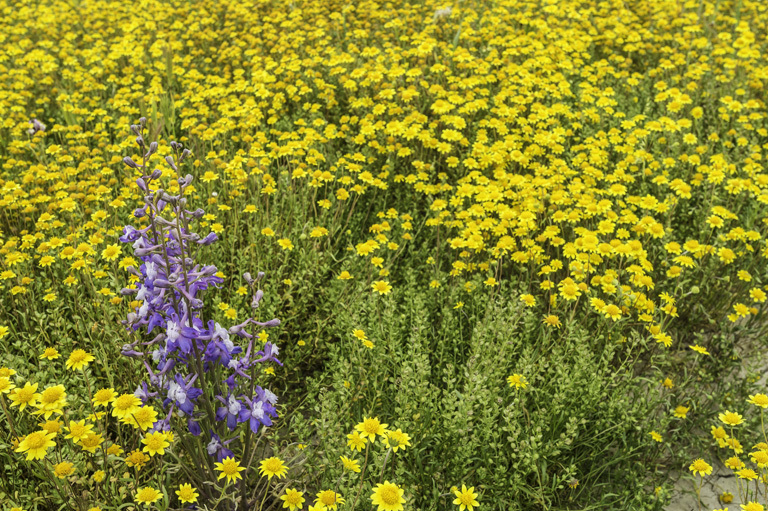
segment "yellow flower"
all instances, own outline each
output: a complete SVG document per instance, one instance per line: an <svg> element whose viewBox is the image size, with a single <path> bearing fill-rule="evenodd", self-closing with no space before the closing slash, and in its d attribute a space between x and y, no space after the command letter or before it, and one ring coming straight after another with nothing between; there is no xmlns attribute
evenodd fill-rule
<svg viewBox="0 0 768 511"><path fill-rule="evenodd" d="M344 456L340 456L340 460L342 461L344 468L353 472L359 473L361 471L358 461L350 459Z"/></svg>
<svg viewBox="0 0 768 511"><path fill-rule="evenodd" d="M83 437L80 441L80 447L84 450L91 453L95 453L97 448L105 441L102 435L98 433L90 433Z"/></svg>
<svg viewBox="0 0 768 511"><path fill-rule="evenodd" d="M763 409L768 408L768 395L764 394L757 394L755 395L750 395L748 401L748 402L757 406Z"/></svg>
<svg viewBox="0 0 768 511"><path fill-rule="evenodd" d="M689 348L701 354L708 355L709 355L709 353L706 348L703 347L698 345L689 345Z"/></svg>
<svg viewBox="0 0 768 511"><path fill-rule="evenodd" d="M474 492L474 487L467 488L463 483L461 491L457 488L453 491L457 498L452 503L459 506L460 511L464 511L465 509L472 511L474 507L480 506L477 500L478 494Z"/></svg>
<svg viewBox="0 0 768 511"><path fill-rule="evenodd" d="M116 392L111 388L104 388L106 389L101 389L94 393L92 400L95 407L106 407L117 398Z"/></svg>
<svg viewBox="0 0 768 511"><path fill-rule="evenodd" d="M507 377L507 381L510 387L514 387L517 389L524 389L529 385L524 375L518 374L514 374Z"/></svg>
<svg viewBox="0 0 768 511"><path fill-rule="evenodd" d="M14 388L9 395L9 398L11 402L11 406L18 406L21 412L27 406L35 407L42 394L36 392L38 385L37 383L31 384L27 381L23 387Z"/></svg>
<svg viewBox="0 0 768 511"><path fill-rule="evenodd" d="M150 458L140 450L136 449L130 453L125 458L125 463L130 467L136 467L137 471L141 469L149 460Z"/></svg>
<svg viewBox="0 0 768 511"><path fill-rule="evenodd" d="M0 377L0 394L6 394L10 392L17 387L11 382L9 378L5 377Z"/></svg>
<svg viewBox="0 0 768 511"><path fill-rule="evenodd" d="M663 440L662 436L657 432L655 431L651 431L650 434L653 440L657 442L662 442Z"/></svg>
<svg viewBox="0 0 768 511"><path fill-rule="evenodd" d="M289 251L293 250L294 246L290 239L284 238L283 238L278 240L278 243L281 248L285 251Z"/></svg>
<svg viewBox="0 0 768 511"><path fill-rule="evenodd" d="M141 400L133 394L122 394L112 402L112 416L122 419L123 418L138 411L141 405Z"/></svg>
<svg viewBox="0 0 768 511"><path fill-rule="evenodd" d="M367 441L366 437L360 435L359 431L353 431L352 433L347 435L348 440L347 444L351 450L361 451L363 447L365 447Z"/></svg>
<svg viewBox="0 0 768 511"><path fill-rule="evenodd" d="M149 433L141 440L144 446L142 450L152 456L158 454L162 455L165 454L165 448L170 445L168 442L164 433L160 431L157 432Z"/></svg>
<svg viewBox="0 0 768 511"><path fill-rule="evenodd" d="M180 503L193 503L197 502L198 495L195 489L190 484L186 483L180 485L178 490L175 492L179 499Z"/></svg>
<svg viewBox="0 0 768 511"><path fill-rule="evenodd" d="M686 418L687 414L691 407L687 407L680 405L674 409L673 413L674 417L683 419Z"/></svg>
<svg viewBox="0 0 768 511"><path fill-rule="evenodd" d="M291 511L302 508L305 501L303 493L295 489L289 488L285 490L285 494L279 498L284 501L282 507L287 508Z"/></svg>
<svg viewBox="0 0 768 511"><path fill-rule="evenodd" d="M712 471L712 467L706 462L702 459L697 459L689 466L689 470L695 475L698 473L701 476L709 475Z"/></svg>
<svg viewBox="0 0 768 511"><path fill-rule="evenodd" d="M54 466L54 474L58 479L64 479L74 473L75 469L73 464L67 461L64 461L55 465Z"/></svg>
<svg viewBox="0 0 768 511"><path fill-rule="evenodd" d="M56 433L49 433L46 431L36 431L26 436L19 444L15 451L21 453L26 453L26 460L32 460L41 459L45 457L47 450L55 445L53 439Z"/></svg>
<svg viewBox="0 0 768 511"><path fill-rule="evenodd" d="M113 244L108 246L103 250L101 254L102 258L108 261L112 261L119 257L121 253L121 246Z"/></svg>
<svg viewBox="0 0 768 511"><path fill-rule="evenodd" d="M403 504L407 501L403 496L404 490L395 484L386 481L383 483L378 483L371 496L372 504L378 506L378 511L399 511L403 509Z"/></svg>
<svg viewBox="0 0 768 511"><path fill-rule="evenodd" d="M45 359L52 360L59 358L60 356L59 352L54 348L48 346L40 356L41 359Z"/></svg>
<svg viewBox="0 0 768 511"><path fill-rule="evenodd" d="M337 278L339 280L349 280L355 278L347 271L345 270L341 272Z"/></svg>
<svg viewBox="0 0 768 511"><path fill-rule="evenodd" d="M713 437L717 442L720 448L726 447L726 442L729 438L727 433L722 426L711 426L711 433Z"/></svg>
<svg viewBox="0 0 768 511"><path fill-rule="evenodd" d="M67 402L65 389L63 385L56 385L45 389L40 395L39 401L35 406L39 409L34 413L38 414L42 414L46 420L54 413L60 414L63 413L63 407L66 406Z"/></svg>
<svg viewBox="0 0 768 511"><path fill-rule="evenodd" d="M545 316L543 323L547 326L551 328L555 328L559 329L561 327L561 323L557 315L549 315Z"/></svg>
<svg viewBox="0 0 768 511"><path fill-rule="evenodd" d="M339 494L331 490L325 490L318 493L316 499L315 504L321 504L326 511L336 510L338 505L344 503L345 501Z"/></svg>
<svg viewBox="0 0 768 511"><path fill-rule="evenodd" d="M410 436L406 433L402 432L399 427L396 431L388 431L384 438L384 442L387 448L392 448L393 452L396 452L401 449L405 450L406 447L411 446L410 441Z"/></svg>
<svg viewBox="0 0 768 511"><path fill-rule="evenodd" d="M375 440L377 435L384 437L386 433L387 424L382 424L377 417L373 418L365 418L365 416L363 421L355 426L355 429L360 432L362 437L366 437L372 444Z"/></svg>
<svg viewBox="0 0 768 511"><path fill-rule="evenodd" d="M69 422L69 426L67 429L69 434L64 437L66 439L72 439L74 443L78 443L86 436L91 433L92 433L93 425L85 424L85 420L77 421L73 420Z"/></svg>
<svg viewBox="0 0 768 511"><path fill-rule="evenodd" d="M94 356L81 349L75 349L70 355L66 363L67 369L76 370L81 370L94 360Z"/></svg>
<svg viewBox="0 0 768 511"><path fill-rule="evenodd" d="M279 457L270 457L260 462L260 472L262 476L266 475L270 481L272 477L284 478L288 470L288 468Z"/></svg>
<svg viewBox="0 0 768 511"><path fill-rule="evenodd" d="M386 295L391 291L392 287L387 281L375 281L371 286L374 291L380 295Z"/></svg>
<svg viewBox="0 0 768 511"><path fill-rule="evenodd" d="M752 469L748 468L744 468L735 473L741 479L747 480L749 481L754 480L758 478L758 474Z"/></svg>
<svg viewBox="0 0 768 511"><path fill-rule="evenodd" d="M733 412L727 411L718 415L719 420L728 425L733 427L741 424L744 422L742 417L740 414Z"/></svg>
<svg viewBox="0 0 768 511"><path fill-rule="evenodd" d="M135 495L135 501L139 504L143 504L148 506L160 499L163 494L151 487L145 487L139 489Z"/></svg>

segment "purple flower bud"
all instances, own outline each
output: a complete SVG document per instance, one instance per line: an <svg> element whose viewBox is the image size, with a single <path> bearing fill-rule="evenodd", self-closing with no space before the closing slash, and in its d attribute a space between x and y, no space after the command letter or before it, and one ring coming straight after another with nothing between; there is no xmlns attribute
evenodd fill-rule
<svg viewBox="0 0 768 511"><path fill-rule="evenodd" d="M257 273L257 277L256 280L257 282L261 280L261 279L265 277L265 272L261 271Z"/></svg>
<svg viewBox="0 0 768 511"><path fill-rule="evenodd" d="M179 159L180 162L182 162L187 158L192 155L191 151L188 149L184 149Z"/></svg>
<svg viewBox="0 0 768 511"><path fill-rule="evenodd" d="M169 155L165 157L165 159L169 166L176 172L178 171L178 169L174 163L173 157Z"/></svg>
<svg viewBox="0 0 768 511"><path fill-rule="evenodd" d="M247 272L243 274L243 278L247 283L249 286L253 285L254 280L249 272Z"/></svg>
<svg viewBox="0 0 768 511"><path fill-rule="evenodd" d="M143 138L140 134L139 136L137 136L135 140L138 145L143 148L145 145L145 143Z"/></svg>
<svg viewBox="0 0 768 511"><path fill-rule="evenodd" d="M147 152L144 156L145 159L147 159L158 150L158 144L155 140L153 143L152 141Z"/></svg>
<svg viewBox="0 0 768 511"><path fill-rule="evenodd" d="M127 156L123 158L123 160L124 164L132 168L137 169L141 168L141 166L134 162L130 157Z"/></svg>
<svg viewBox="0 0 768 511"><path fill-rule="evenodd" d="M262 299L264 294L262 290L258 289L256 292L253 296L251 304L251 307L254 309L258 308L260 300Z"/></svg>
<svg viewBox="0 0 768 511"><path fill-rule="evenodd" d="M125 349L121 351L122 356L123 355L132 358L140 358L144 357L144 354L135 350L131 349Z"/></svg>
<svg viewBox="0 0 768 511"><path fill-rule="evenodd" d="M141 126L137 125L130 125L130 128L132 132L138 136L141 136Z"/></svg>
<svg viewBox="0 0 768 511"><path fill-rule="evenodd" d="M267 328L269 328L278 326L282 323L279 319L275 318L266 322L258 322L254 321L254 323L258 325Z"/></svg>
<svg viewBox="0 0 768 511"><path fill-rule="evenodd" d="M144 207L143 207L135 209L134 212L134 217L139 218L140 218L146 215L146 211Z"/></svg>
<svg viewBox="0 0 768 511"><path fill-rule="evenodd" d="M213 232L211 232L203 239L197 242L198 244L203 245L210 245L216 241L218 240L218 239L217 235Z"/></svg>
<svg viewBox="0 0 768 511"><path fill-rule="evenodd" d="M157 179L162 176L162 171L159 169L155 169L152 173L150 177L153 179Z"/></svg>
<svg viewBox="0 0 768 511"><path fill-rule="evenodd" d="M143 127L145 127L147 122L147 118L145 117L141 117L139 120L140 125Z"/></svg>

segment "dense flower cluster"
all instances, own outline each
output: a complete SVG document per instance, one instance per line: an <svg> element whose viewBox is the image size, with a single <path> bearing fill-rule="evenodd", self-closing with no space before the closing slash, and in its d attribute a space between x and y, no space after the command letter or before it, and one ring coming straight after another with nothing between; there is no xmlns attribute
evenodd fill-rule
<svg viewBox="0 0 768 511"><path fill-rule="evenodd" d="M62 489L59 505L71 498L85 506L155 505L165 494L183 504L217 502L226 486L233 507L255 500L243 490L260 475L290 510L303 508L305 488L320 489L314 506L324 509L370 503L385 510L453 503L463 509L535 495L551 508L613 495L598 479L619 469L593 470L583 452L602 452L579 443L604 416L606 443L627 446L627 467L646 451L648 466L706 420L708 385L740 356L735 338L765 338L764 309L768 300L768 200L766 90L768 86L768 11L765 2L704 0L493 0L394 2L175 0L61 2L8 0L0 24L0 403L15 455L45 466L51 478L12 467L0 479L0 493L15 495L14 481ZM492 396L481 393L477 374L458 374L492 352L469 342L497 319L497 302L516 305L529 343L493 363ZM754 446L749 469L738 457L741 415L726 410L711 432L719 448L735 451L728 463L742 481L766 476L766 445ZM321 400L297 411L285 429L267 428L277 416L276 388L297 388ZM590 408L569 394L568 377L582 386L627 384ZM393 325L406 316L412 323L420 302L429 302L431 335L448 325L440 339ZM561 430L544 440L534 417L557 408ZM613 397L625 408L647 403L640 428L610 404ZM317 470L311 485L278 479L299 475L293 456ZM592 371L584 354L596 353L607 369L585 381L575 376ZM256 263L276 276L264 300L264 276L241 273ZM576 355L552 376L554 345ZM660 382L658 399L629 397L651 381ZM711 468L703 454L690 468L701 482ZM288 445L285 452L254 442L256 433ZM282 372L276 340L266 329L289 317L280 333ZM363 480L373 463L382 464L378 485ZM426 380L409 399L403 384L420 376ZM510 461L507 470L487 471L489 457ZM425 461L410 442L443 452ZM364 416L375 410L410 433ZM175 489L154 487L170 471ZM112 485L127 467L135 480ZM409 466L387 475L394 457ZM765 408L768 398L756 393L753 404ZM150 462L182 452L181 461ZM129 133L119 128L144 115ZM161 153L168 170L154 170ZM490 404L471 405L478 395Z"/></svg>
<svg viewBox="0 0 768 511"><path fill-rule="evenodd" d="M144 140L145 118L139 124L130 126L144 155L142 165L125 156L125 165L145 173L135 181L144 194L145 204L134 212L135 218L148 220L148 225L142 228L126 226L119 241L132 244L134 255L142 262L138 269L132 266L126 268L135 278L135 284L122 290L123 295L134 295L141 304L124 322L132 331L141 331L152 337L148 342L137 341L123 346L122 354L140 359L150 354L152 363L144 360L149 376L149 384L143 383L136 392L144 404L154 398L159 399L167 413L166 418L156 423L152 430L168 430L173 412L186 418L189 431L198 436L202 431L200 422L205 413L199 410L200 399L212 410L211 393L203 390L207 383L210 389L220 389L220 382L226 383L226 394L221 391L213 397L221 403L215 413L215 421L225 421L229 431L234 431L238 423L246 422L254 434L262 426L270 426L276 414L277 395L255 384L253 367L267 361L278 362L279 347L268 341L257 350L258 334L248 332L249 326L261 328L278 326L277 318L263 323L251 318L228 329L213 320L205 322L201 317L203 292L222 283L216 267L211 265L201 266L195 259L199 247L210 245L218 239L214 231L203 237L191 230L190 224L206 215L202 209L188 210L184 192L194 179L190 174L182 176L172 155L165 158L167 164L177 175L178 193L174 195L153 185L162 173L159 169L149 172L149 163L158 146L156 142L147 145ZM209 454L217 456L218 462L231 453L213 431L212 417L206 417L205 426L210 429ZM244 280L254 289L250 307L257 309L264 292L254 288L264 274L260 273L255 279L245 273ZM171 142L180 166L191 153L175 142ZM246 351L236 345L232 336L248 339ZM214 373L221 381L210 381ZM214 366L220 367L223 371L214 371Z"/></svg>

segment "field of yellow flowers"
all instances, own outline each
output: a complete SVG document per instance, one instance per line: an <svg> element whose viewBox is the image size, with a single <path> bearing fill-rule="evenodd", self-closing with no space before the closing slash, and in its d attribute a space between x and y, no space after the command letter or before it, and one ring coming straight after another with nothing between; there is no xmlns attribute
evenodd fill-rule
<svg viewBox="0 0 768 511"><path fill-rule="evenodd" d="M379 2L245 0L0 0L0 511L245 510L269 511L532 510L662 510L676 492L689 492L703 509L768 510L768 439L764 425L768 279L768 111L768 3L755 0L438 0ZM738 483L712 503L699 501L702 485L715 472Z"/></svg>

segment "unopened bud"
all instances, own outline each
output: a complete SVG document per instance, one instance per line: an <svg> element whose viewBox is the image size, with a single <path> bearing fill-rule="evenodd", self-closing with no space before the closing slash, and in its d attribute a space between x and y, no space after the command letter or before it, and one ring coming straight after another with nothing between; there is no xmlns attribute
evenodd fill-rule
<svg viewBox="0 0 768 511"><path fill-rule="evenodd" d="M123 160L124 164L130 167L136 169L140 169L138 168L142 167L135 162L129 157L127 156L123 158Z"/></svg>
<svg viewBox="0 0 768 511"><path fill-rule="evenodd" d="M144 156L145 159L147 159L158 150L158 143L155 141L150 144L148 151Z"/></svg>

